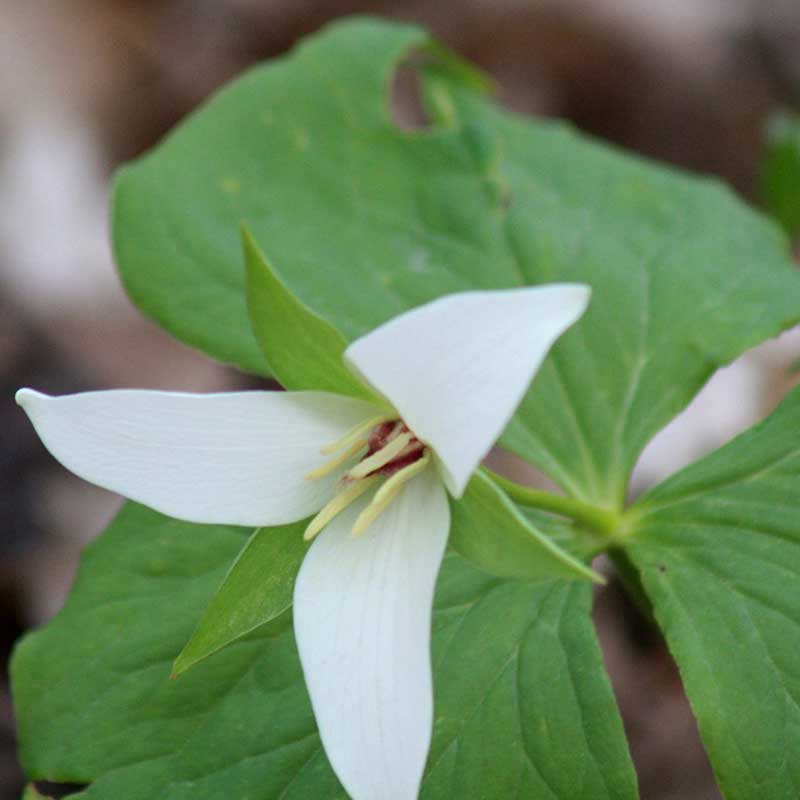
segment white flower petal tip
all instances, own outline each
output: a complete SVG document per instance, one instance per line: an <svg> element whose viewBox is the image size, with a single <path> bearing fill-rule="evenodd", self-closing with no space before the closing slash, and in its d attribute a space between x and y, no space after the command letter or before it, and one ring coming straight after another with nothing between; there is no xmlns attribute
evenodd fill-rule
<svg viewBox="0 0 800 800"><path fill-rule="evenodd" d="M300 658L323 744L336 774L353 800L417 800L433 729L433 697L430 652L431 617L434 590L449 531L449 508L444 488L434 469L427 469L410 480L361 536L352 536L354 522L369 504L370 495L364 496L329 523L314 542L300 568L294 591L294 624Z"/></svg>
<svg viewBox="0 0 800 800"><path fill-rule="evenodd" d="M554 342L584 314L590 299L591 287L581 284L551 284L510 290L465 292L446 296L398 316L352 343L344 354L349 367L389 401L417 437L432 447L449 490L456 498L462 495L470 476L509 421Z"/></svg>
<svg viewBox="0 0 800 800"><path fill-rule="evenodd" d="M48 399L50 397L36 390L26 387L18 390L15 395L15 403L28 413L28 410L37 402Z"/></svg>
<svg viewBox="0 0 800 800"><path fill-rule="evenodd" d="M15 398L27 413L46 448L62 464L81 478L172 516L192 522L254 526L284 524L302 519L318 511L330 498L346 465L314 481L303 478L326 460L320 453L321 446L336 439L361 421L376 414L370 403L323 392L245 392L196 394L132 390L99 391L55 397L22 388Z"/></svg>

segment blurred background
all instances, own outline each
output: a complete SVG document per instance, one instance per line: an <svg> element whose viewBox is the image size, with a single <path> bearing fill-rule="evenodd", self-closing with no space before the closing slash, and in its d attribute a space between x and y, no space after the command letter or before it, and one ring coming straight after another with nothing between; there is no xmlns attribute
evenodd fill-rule
<svg viewBox="0 0 800 800"><path fill-rule="evenodd" d="M103 530L120 501L73 478L46 455L12 396L22 384L57 393L120 386L204 391L248 386L248 379L170 340L131 307L118 285L108 245L108 184L114 167L144 151L213 90L252 63L286 51L297 39L336 17L360 11L424 23L440 39L493 75L501 102L520 112L570 118L581 130L687 169L721 176L752 203L756 201L766 118L778 107L800 108L800 4L795 0L414 0L138 0L0 0L0 381L0 762L0 800L19 798L22 784L14 753L14 724L4 665L14 640L25 630L46 620L63 604L83 544ZM674 666L660 638L637 616L614 581L597 596L596 619L638 768L644 800L711 800L719 798ZM633 482L637 491L712 448L769 411L794 380L790 366L800 355L800 336L791 331L720 372L686 414L648 448Z"/></svg>

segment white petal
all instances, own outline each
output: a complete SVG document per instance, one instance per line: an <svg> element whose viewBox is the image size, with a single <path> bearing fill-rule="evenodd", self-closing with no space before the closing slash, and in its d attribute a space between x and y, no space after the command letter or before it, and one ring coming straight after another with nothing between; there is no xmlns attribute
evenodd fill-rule
<svg viewBox="0 0 800 800"><path fill-rule="evenodd" d="M386 510L358 539L351 536L352 523L369 498L348 509L321 533L304 560L294 589L294 624L301 661L325 750L337 775L353 800L416 800L432 736L433 704L430 650L431 610L436 578L446 544L449 527L449 509L443 484L430 467L410 482Z"/></svg>
<svg viewBox="0 0 800 800"><path fill-rule="evenodd" d="M17 402L25 409L47 449L68 469L87 480L171 516L193 522L255 526L281 524L299 520L317 511L330 497L341 470L321 480L305 480L303 476L325 460L319 449L377 410L363 401L321 392L253 392L198 394L129 390L102 391L52 397L25 388L17 393Z"/></svg>
<svg viewBox="0 0 800 800"><path fill-rule="evenodd" d="M449 295L401 315L352 343L345 353L345 362L390 402L417 436L434 448L450 492L457 497L463 493L470 476L505 427L521 401L533 377L555 340L582 315L589 301L590 287L578 284L555 284L500 291L478 291Z"/></svg>

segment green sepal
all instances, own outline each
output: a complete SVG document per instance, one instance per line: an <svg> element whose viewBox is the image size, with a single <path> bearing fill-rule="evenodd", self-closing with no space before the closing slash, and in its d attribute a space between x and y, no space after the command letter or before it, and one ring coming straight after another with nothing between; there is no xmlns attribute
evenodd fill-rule
<svg viewBox="0 0 800 800"><path fill-rule="evenodd" d="M275 377L286 389L327 391L366 399L378 402L374 394L344 366L343 355L348 343L340 332L297 298L280 278L244 223L241 228L246 271L246 288L248 312L253 331Z"/></svg>
<svg viewBox="0 0 800 800"><path fill-rule="evenodd" d="M172 678L176 677L194 665L274 619L291 607L295 578L310 544L302 538L306 522L257 529L245 545L217 590L190 639L173 663Z"/></svg>
<svg viewBox="0 0 800 800"><path fill-rule="evenodd" d="M458 499L450 498L451 517L450 546L480 569L497 577L529 580L566 579L581 579L604 583L603 577L541 533L530 520L526 519L504 492L483 471L477 471L471 479L462 497Z"/></svg>

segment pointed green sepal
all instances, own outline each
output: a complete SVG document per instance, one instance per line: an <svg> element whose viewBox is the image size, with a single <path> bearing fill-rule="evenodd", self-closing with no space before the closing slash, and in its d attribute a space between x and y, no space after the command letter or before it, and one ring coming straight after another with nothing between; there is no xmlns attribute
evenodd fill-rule
<svg viewBox="0 0 800 800"><path fill-rule="evenodd" d="M317 390L376 400L373 394L347 370L342 361L342 355L348 343L340 332L297 298L279 277L244 223L241 228L246 270L247 305L252 328L275 377L286 388L292 390Z"/></svg>
<svg viewBox="0 0 800 800"><path fill-rule="evenodd" d="M239 554L213 598L189 641L177 657L172 667L172 678L177 677L191 667L278 616L291 606L294 581L309 544L303 540L304 522L289 525L257 529Z"/></svg>
<svg viewBox="0 0 800 800"><path fill-rule="evenodd" d="M605 583L604 578L578 559L568 553L535 528L522 514L500 488L487 476L479 471L472 477L462 498L451 500L451 525L450 546L481 569L498 577L537 580L558 578L591 580L598 583Z"/></svg>

